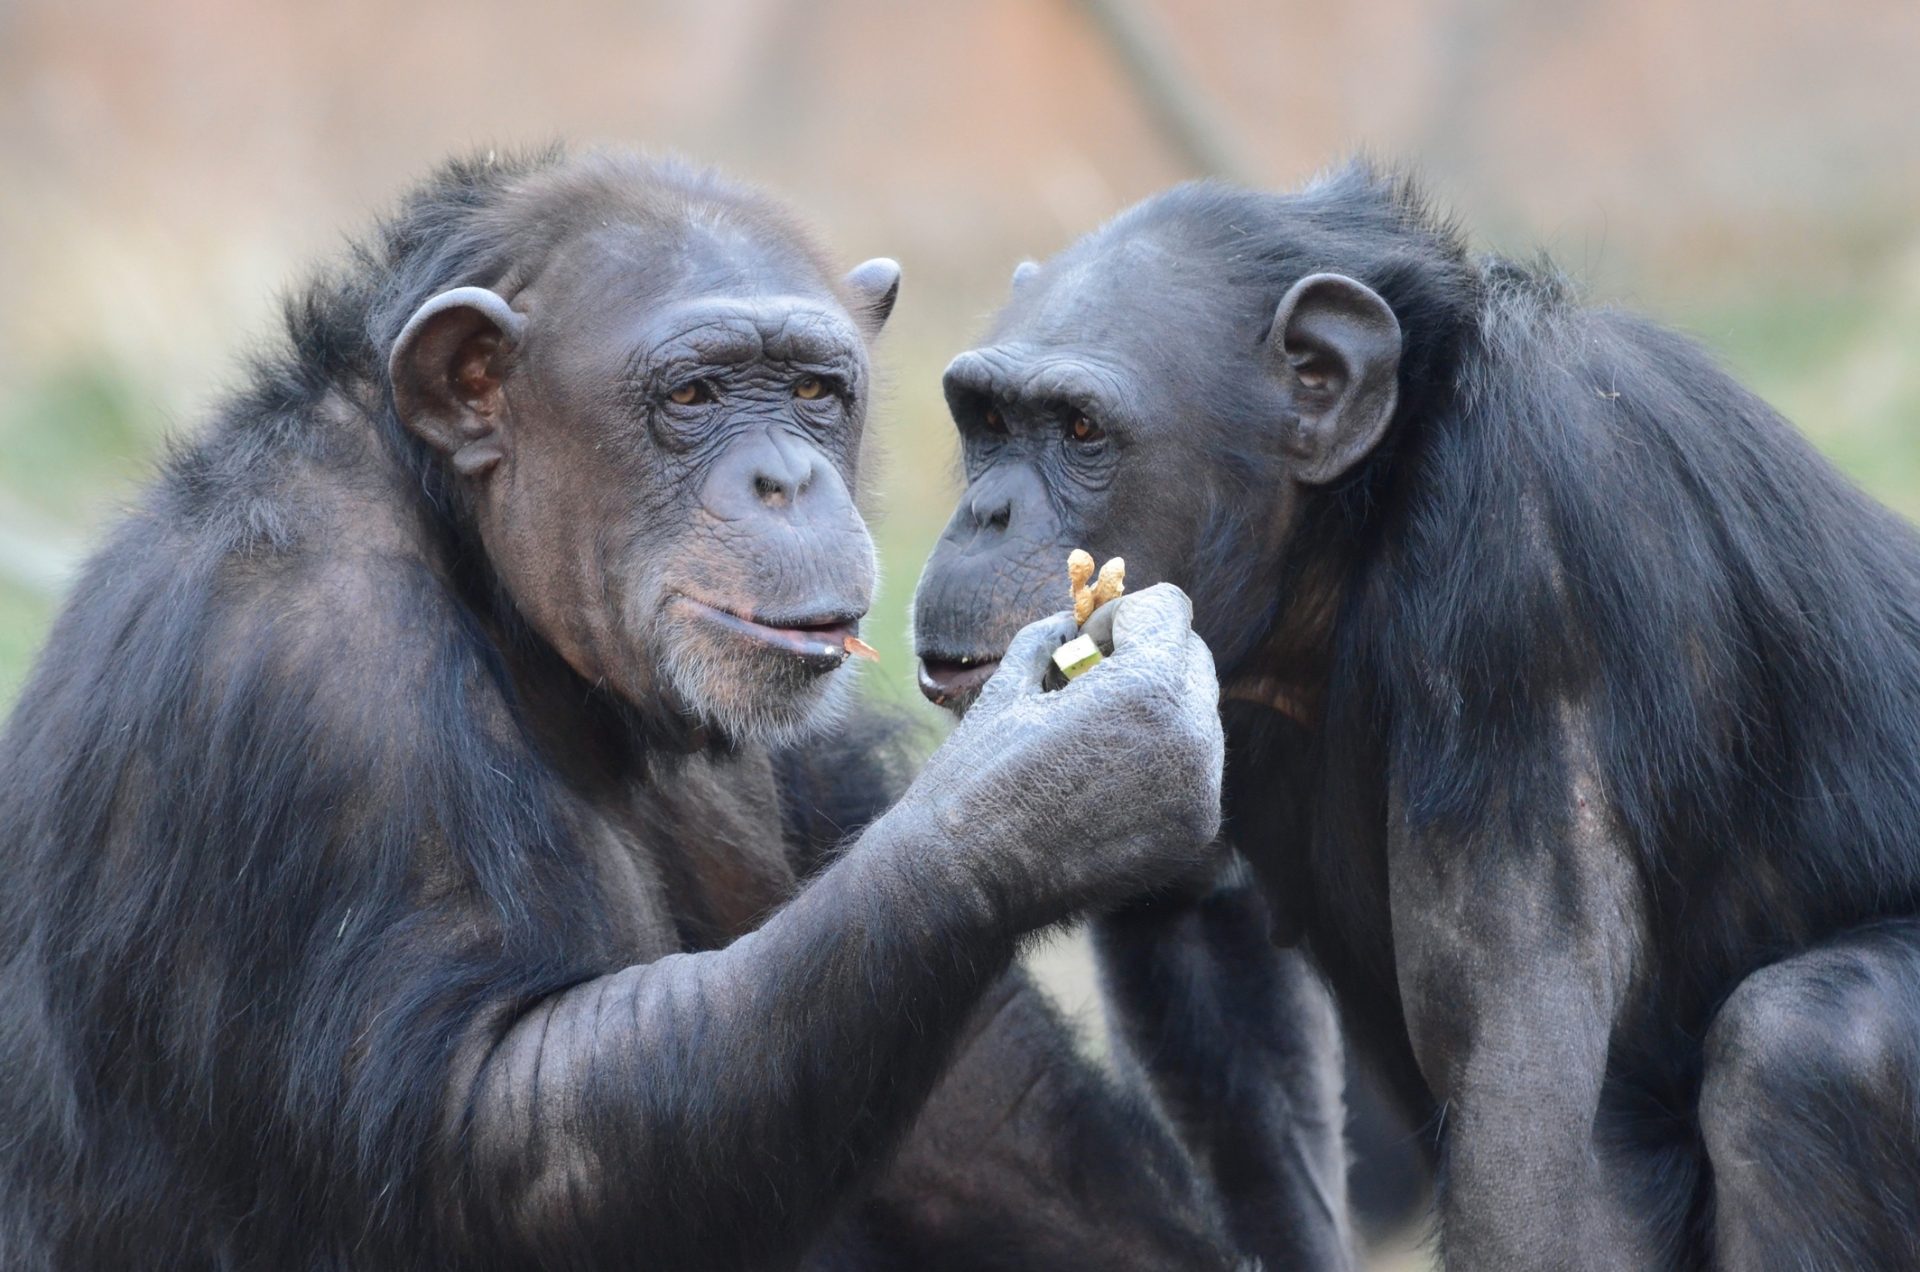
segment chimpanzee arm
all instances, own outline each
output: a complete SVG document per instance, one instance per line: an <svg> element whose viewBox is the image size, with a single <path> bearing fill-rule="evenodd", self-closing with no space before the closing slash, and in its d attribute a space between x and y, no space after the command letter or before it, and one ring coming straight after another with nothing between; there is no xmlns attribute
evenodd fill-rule
<svg viewBox="0 0 1920 1272"><path fill-rule="evenodd" d="M1078 1050L1070 1028L1016 964L987 994L965 1029L965 1036L888 1169L809 1256L808 1267L1198 1268L1231 1264L1230 1243L1210 1190L1142 1088L1110 1077ZM787 831L802 878L817 872L896 799L905 784L907 725L895 715L867 706L833 732L774 755Z"/></svg>
<svg viewBox="0 0 1920 1272"><path fill-rule="evenodd" d="M1222 707L1231 748L1280 754L1279 774L1229 767L1224 797L1232 836L1250 855L1231 854L1214 877L1138 899L1095 921L1092 927L1107 1005L1121 1045L1121 1059L1141 1068L1215 1184L1241 1247L1274 1267L1338 1268L1352 1264L1338 1028L1325 989L1299 949L1302 915L1275 912L1275 897L1291 902L1307 896L1310 884L1294 863L1304 854L1302 775L1313 772L1307 733L1290 718L1240 701Z"/></svg>
<svg viewBox="0 0 1920 1272"><path fill-rule="evenodd" d="M1216 1184L1241 1248L1262 1258L1266 1266L1335 1269L1354 1265L1347 1196L1339 1035L1330 1000L1301 951L1274 947L1266 904L1237 856L1215 889L1198 898L1177 894L1141 900L1096 921L1094 930L1106 997L1127 1057L1145 1072Z"/></svg>
<svg viewBox="0 0 1920 1272"><path fill-rule="evenodd" d="M798 1253L854 1182L879 1165L935 1080L974 1004L1007 967L1016 937L1084 905L1105 903L1198 862L1217 824L1219 740L1210 655L1186 630L1191 608L1177 591L1154 588L1128 598L1105 671L1057 694L1040 694L1041 672L1072 621L1064 615L1030 626L1013 644L977 706L900 803L760 928L722 950L673 956L581 983L474 1037L456 1068L450 1117L464 1151L474 1247L524 1250L530 1259L581 1251L647 1250L661 1266L759 1266ZM1169 731L1176 746L1146 745L1146 738ZM1018 798L995 801L1017 783Z"/></svg>
<svg viewBox="0 0 1920 1272"><path fill-rule="evenodd" d="M1619 1147L1605 1142L1604 1086L1614 1023L1633 982L1643 922L1637 874L1581 739L1570 737L1556 755L1513 766L1521 774L1551 774L1557 793L1514 790L1515 802L1540 801L1518 817L1491 817L1466 836L1408 827L1403 784L1397 782L1390 801L1390 890L1400 986L1416 1056L1443 1111L1444 1160L1439 1199L1442 1243L1449 1264L1465 1267L1646 1268L1662 1263L1644 1205L1625 1188Z"/></svg>
<svg viewBox="0 0 1920 1272"><path fill-rule="evenodd" d="M367 613L419 615L429 581L406 569L371 578L255 598L216 642L138 629L149 658L80 660L25 700L19 740L62 764L39 787L108 792L41 812L27 882L52 904L10 930L31 934L42 980L102 1011L61 1037L120 1121L152 1127L152 1171L178 1181L153 1195L228 1222L174 1263L218 1263L232 1241L258 1266L769 1267L791 1262L882 1169L1022 934L1192 867L1217 829L1221 740L1212 710L1212 665L1179 593L1148 590L1122 601L1139 620L1098 674L1042 696L1039 677L1064 623L1036 624L1014 645L972 719L934 756L908 796L760 928L727 947L620 967L618 923L593 875L616 864L586 845L608 828L527 742L496 669L455 628L391 633ZM58 1235L95 1267L138 1263L126 1245L172 1219L95 1167ZM58 737L59 721L129 701L150 680L134 725ZM47 1110L80 1108L44 1071L32 1075ZM77 1171L75 1148L43 1172L56 1188ZM115 1230L93 1217L117 1205L133 1216ZM323 596L327 622L300 609Z"/></svg>
<svg viewBox="0 0 1920 1272"><path fill-rule="evenodd" d="M929 1088L977 997L1007 967L1015 936L984 894L947 864L952 840L915 809L900 809L758 930L720 951L678 955L592 980L545 1000L470 1052L454 1087L460 1139L468 1145L467 1184L491 1202L474 1210L478 1246L530 1251L647 1250L661 1266L751 1266L793 1254L906 1123Z"/></svg>

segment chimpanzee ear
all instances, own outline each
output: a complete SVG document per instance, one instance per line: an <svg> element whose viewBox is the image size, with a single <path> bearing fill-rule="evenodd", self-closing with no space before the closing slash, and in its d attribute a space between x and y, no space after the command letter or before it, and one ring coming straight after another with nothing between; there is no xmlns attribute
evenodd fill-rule
<svg viewBox="0 0 1920 1272"><path fill-rule="evenodd" d="M1333 481L1363 459L1381 439L1395 411L1402 340L1400 325L1388 304L1373 290L1344 274L1320 273L1299 280L1280 301L1268 343L1268 355L1287 404L1290 446L1297 458L1296 476L1302 482L1316 485Z"/></svg>
<svg viewBox="0 0 1920 1272"><path fill-rule="evenodd" d="M1017 264L1012 274L1010 286L1012 290L1016 292L1033 279L1040 271L1040 266L1038 262L1031 260L1025 260Z"/></svg>
<svg viewBox="0 0 1920 1272"><path fill-rule="evenodd" d="M855 316L868 337L877 335L891 314L898 295L901 273L899 264L890 258L874 258L855 267L844 279L844 285L852 297Z"/></svg>
<svg viewBox="0 0 1920 1272"><path fill-rule="evenodd" d="M509 357L521 339L526 320L495 293L482 287L453 288L428 300L414 314L395 341L388 364L397 415L408 428L446 456L461 475L480 476L505 457L503 381Z"/></svg>

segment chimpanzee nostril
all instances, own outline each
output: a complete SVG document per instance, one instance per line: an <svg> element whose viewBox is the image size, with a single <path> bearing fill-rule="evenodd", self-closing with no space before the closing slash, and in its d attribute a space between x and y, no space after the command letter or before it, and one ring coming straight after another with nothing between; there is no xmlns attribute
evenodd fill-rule
<svg viewBox="0 0 1920 1272"><path fill-rule="evenodd" d="M969 512L976 528L995 531L1005 531L1010 525L1012 506L1011 494L1004 491L990 491L972 496L969 501Z"/></svg>
<svg viewBox="0 0 1920 1272"><path fill-rule="evenodd" d="M835 463L806 437L784 436L770 429L737 438L715 461L703 486L702 501L705 509L723 521L747 520L771 514L782 518L834 518L850 500Z"/></svg>
<svg viewBox="0 0 1920 1272"><path fill-rule="evenodd" d="M757 467L753 477L753 489L758 500L764 505L777 508L788 506L808 491L818 473L819 466L814 457L803 453L781 452L769 462Z"/></svg>

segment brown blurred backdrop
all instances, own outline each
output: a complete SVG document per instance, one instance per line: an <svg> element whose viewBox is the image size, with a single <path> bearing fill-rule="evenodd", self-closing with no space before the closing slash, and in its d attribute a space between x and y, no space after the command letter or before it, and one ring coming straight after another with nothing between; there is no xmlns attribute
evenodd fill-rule
<svg viewBox="0 0 1920 1272"><path fill-rule="evenodd" d="M1763 4L1732 0L1472 0L1087 4L1079 0L661 0L300 5L219 0L0 0L0 696L16 685L71 560L137 476L165 429L187 427L270 327L275 295L445 152L564 139L674 148L763 182L797 200L848 259L891 253L907 266L903 299L881 355L894 391L878 426L890 452L878 489L890 608L872 626L890 691L909 680L899 606L952 498L950 440L936 372L979 328L1020 256L1044 254L1136 198L1195 172L1194 150L1162 122L1102 20L1131 15L1147 49L1179 74L1220 160L1254 182L1285 187L1358 148L1419 162L1489 246L1551 250L1603 295L1648 307L1712 343L1886 499L1920 512L1920 5L1908 0Z"/></svg>
<svg viewBox="0 0 1920 1272"><path fill-rule="evenodd" d="M679 150L762 182L798 201L847 260L894 254L907 268L903 298L880 354L892 393L875 426L888 447L876 505L888 586L868 635L886 654L875 687L911 696L903 603L956 491L938 369L976 333L1022 255L1043 255L1140 196L1209 165L1286 187L1358 148L1418 162L1489 247L1551 251L1603 296L1647 308L1706 340L1885 500L1920 514L1920 5L1911 0L1757 3L1752 0L1352 0L1339 6L1295 0L923 0L581 0L552 4L240 3L236 0L0 0L0 701L17 687L74 560L138 478L167 430L190 427L248 348L270 333L275 295L447 151L571 139Z"/></svg>

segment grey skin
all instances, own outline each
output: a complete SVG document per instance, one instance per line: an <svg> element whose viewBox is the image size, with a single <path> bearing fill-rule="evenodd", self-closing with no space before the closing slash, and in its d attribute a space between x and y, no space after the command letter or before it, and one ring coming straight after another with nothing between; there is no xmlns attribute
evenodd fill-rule
<svg viewBox="0 0 1920 1272"><path fill-rule="evenodd" d="M1223 742L1212 662L1179 589L1160 585L1124 599L1113 616L1113 657L1062 693L1041 693L1041 673L1072 624L1058 615L1020 631L974 710L895 805L769 919L721 948L649 957L548 999L517 1020L477 1020L445 1096L447 1126L473 1146L471 1170L530 1249L562 1248L567 1233L673 1196L679 1172L712 1181L821 1153L820 1126L847 1128L833 1150L856 1177L879 1166L1026 934L1193 869L1216 834ZM872 599L872 546L852 498L869 382L865 342L891 308L898 270L872 261L832 288L777 236L636 227L628 220L563 239L538 275L508 293L469 287L430 300L408 324L391 357L400 417L453 464L490 560L521 614L580 680L606 687L697 751L710 731L752 749L803 736L829 720L848 677L840 644ZM779 1194L788 1208L838 1203L811 1185ZM616 812L606 836L628 834Z"/></svg>

